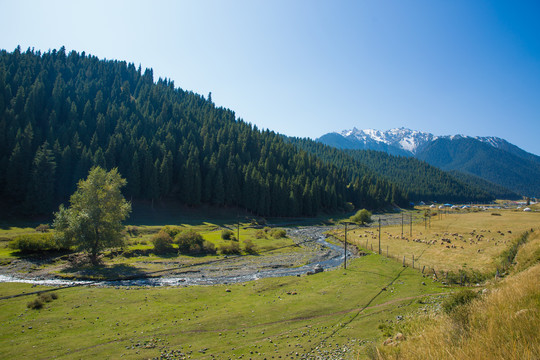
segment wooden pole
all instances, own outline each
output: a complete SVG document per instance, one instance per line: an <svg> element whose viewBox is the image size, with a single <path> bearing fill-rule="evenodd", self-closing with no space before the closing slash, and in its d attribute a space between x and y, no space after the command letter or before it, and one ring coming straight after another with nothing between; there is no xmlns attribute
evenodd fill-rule
<svg viewBox="0 0 540 360"><path fill-rule="evenodd" d="M380 216L378 220L379 226L379 248L378 253L381 254L381 221Z"/></svg>
<svg viewBox="0 0 540 360"><path fill-rule="evenodd" d="M345 223L345 233L344 250L344 268L346 271L347 265L347 223Z"/></svg>
<svg viewBox="0 0 540 360"><path fill-rule="evenodd" d="M404 222L404 215L402 211L401 216L401 238L403 238Z"/></svg>
<svg viewBox="0 0 540 360"><path fill-rule="evenodd" d="M410 237L412 237L412 214L411 212L410 219Z"/></svg>

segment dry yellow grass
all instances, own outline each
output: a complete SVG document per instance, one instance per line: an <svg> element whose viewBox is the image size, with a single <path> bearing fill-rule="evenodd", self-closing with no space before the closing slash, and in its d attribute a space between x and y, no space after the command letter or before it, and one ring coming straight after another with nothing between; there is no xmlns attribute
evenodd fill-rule
<svg viewBox="0 0 540 360"><path fill-rule="evenodd" d="M383 226L381 233L381 246L382 254L391 256L402 262L404 256L408 265L412 265L413 254L415 259L415 267L421 269L425 266L430 271L434 268L438 271L474 270L480 272L486 272L495 271L498 257L509 245L512 241L523 232L532 228L537 228L540 223L540 213L528 213L504 210L496 211L461 213L431 217L431 228L426 229L423 222L413 224L412 237L409 233L410 229L408 225L404 225L403 238L401 236L402 226ZM378 251L378 230L374 223L370 228L362 228L348 232L348 241L362 248ZM342 228L336 235L343 239Z"/></svg>
<svg viewBox="0 0 540 360"><path fill-rule="evenodd" d="M380 346L373 357L380 359L505 359L540 359L540 264L536 263L526 270L512 275L493 285L486 294L459 309L457 313L443 314L433 314L427 317L417 319L411 326L411 332L406 335L407 339L395 347ZM517 255L523 263L533 264L535 257L530 248L523 246ZM538 249L540 242L540 235L538 231L528 244Z"/></svg>
<svg viewBox="0 0 540 360"><path fill-rule="evenodd" d="M528 242L523 245L520 249L515 258L515 264L514 271L517 272L522 271L527 268L535 264L540 262L540 231L536 231L529 236Z"/></svg>

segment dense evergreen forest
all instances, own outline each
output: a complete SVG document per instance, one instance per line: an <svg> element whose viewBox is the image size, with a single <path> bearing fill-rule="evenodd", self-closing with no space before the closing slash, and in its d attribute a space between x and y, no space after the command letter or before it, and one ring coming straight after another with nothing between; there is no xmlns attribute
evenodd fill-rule
<svg viewBox="0 0 540 360"><path fill-rule="evenodd" d="M483 189L487 191L497 199L516 200L524 199L522 198L524 197L502 186L492 182L488 181L477 176L472 174L460 171L454 170L450 170L452 171L447 171L451 176L459 180L468 184L473 184L477 187Z"/></svg>
<svg viewBox="0 0 540 360"><path fill-rule="evenodd" d="M483 202L495 200L494 194L490 192L489 188L483 188L477 183L468 180L465 176L460 181L448 173L415 158L390 155L384 152L369 150L342 150L307 139L289 138L288 141L305 151L315 155L326 163L336 165L354 174L356 169L368 169L379 176L388 180L407 190L409 198L414 201L475 202ZM357 183L360 187L364 186L361 181ZM497 188L498 192L502 190Z"/></svg>
<svg viewBox="0 0 540 360"><path fill-rule="evenodd" d="M130 199L170 199L192 206L205 204L243 208L259 215L286 216L313 215L322 211L334 211L346 208L346 203L351 202L358 208L381 208L393 203L403 206L408 204L407 194L393 183L376 176L365 167L353 169L343 164L330 164L285 141L282 136L268 130L262 131L236 117L233 111L215 106L210 98L176 88L172 81L160 78L155 83L151 69L142 70L131 63L101 60L96 57L74 51L67 54L64 48L43 53L17 48L12 53L0 51L0 192L2 205L19 214L48 214L73 193L79 180L85 177L94 165L108 169L117 168L128 183L124 194Z"/></svg>
<svg viewBox="0 0 540 360"><path fill-rule="evenodd" d="M463 137L452 140L444 138L437 139L424 149L418 158L447 171L456 170L480 177L525 196L535 196L540 193L540 162L539 157L528 153L510 144L501 143L501 149L486 143Z"/></svg>

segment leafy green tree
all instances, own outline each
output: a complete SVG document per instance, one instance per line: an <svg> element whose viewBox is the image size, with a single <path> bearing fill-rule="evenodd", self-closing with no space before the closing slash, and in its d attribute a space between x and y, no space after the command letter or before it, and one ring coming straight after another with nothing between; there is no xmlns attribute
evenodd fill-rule
<svg viewBox="0 0 540 360"><path fill-rule="evenodd" d="M60 234L65 243L71 244L88 253L92 263L97 265L99 252L106 248L121 246L124 240L122 221L126 219L131 211L131 204L125 200L120 190L126 183L126 180L122 178L116 168L108 172L99 167L94 167L90 171L86 180L79 181L77 189L70 199L71 206L66 209L62 204L55 216L54 227Z"/></svg>
<svg viewBox="0 0 540 360"><path fill-rule="evenodd" d="M366 223L371 223L372 221L371 217L372 213L369 211L365 209L360 209L362 210L357 211L355 215L351 216L349 219L350 221L358 224L359 223L363 225Z"/></svg>

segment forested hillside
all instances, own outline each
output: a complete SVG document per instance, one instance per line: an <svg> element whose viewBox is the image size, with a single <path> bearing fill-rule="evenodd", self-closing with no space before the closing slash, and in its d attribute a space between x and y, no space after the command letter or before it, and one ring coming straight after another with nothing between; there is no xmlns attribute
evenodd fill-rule
<svg viewBox="0 0 540 360"><path fill-rule="evenodd" d="M475 175L455 170L450 170L452 171L447 171L451 176L463 182L468 184L472 184L481 189L488 192L492 195L497 199L518 200L524 198L516 193L502 186L489 181L483 179Z"/></svg>
<svg viewBox="0 0 540 360"><path fill-rule="evenodd" d="M460 138L453 140L442 138L435 141L425 148L417 157L444 170L457 170L475 175L525 196L537 196L540 192L540 163L536 156L507 145L500 148L494 147L486 143L467 138Z"/></svg>
<svg viewBox="0 0 540 360"><path fill-rule="evenodd" d="M203 203L218 206L234 206L246 209L256 214L286 216L313 215L320 211L333 211L344 208L346 202L353 202L356 207L379 208L394 202L404 206L408 203L404 192L391 182L376 177L366 169L353 171L349 168L327 163L284 141L281 136L269 131L262 131L236 117L233 111L215 106L210 98L176 88L171 80L160 79L155 83L151 69L142 70L123 61L106 61L78 52L66 53L63 48L42 54L31 50L22 53L18 47L14 52L0 51L0 169L1 203L12 211L27 214L49 213L72 194L79 179L83 178L94 165L109 169L117 167L128 182L125 192L130 199L172 199L193 206Z"/></svg>
<svg viewBox="0 0 540 360"><path fill-rule="evenodd" d="M483 189L472 182L462 181L455 178L448 173L415 158L390 155L384 152L369 150L339 150L333 147L307 139L288 139L294 144L300 148L314 154L327 163L334 164L340 167L344 167L353 172L357 169L362 169L366 168L407 190L409 198L416 201L422 200L427 201L478 202L492 201L496 197L487 189Z"/></svg>

